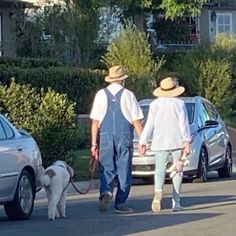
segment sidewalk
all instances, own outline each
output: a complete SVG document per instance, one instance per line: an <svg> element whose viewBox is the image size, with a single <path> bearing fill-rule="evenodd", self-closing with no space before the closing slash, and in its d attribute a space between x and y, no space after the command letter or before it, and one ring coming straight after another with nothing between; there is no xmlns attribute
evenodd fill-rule
<svg viewBox="0 0 236 236"><path fill-rule="evenodd" d="M79 182L74 182L75 187L80 191L83 192L87 190L90 184L90 181L83 181ZM44 188L42 188L36 195L36 200L37 200L41 199L46 198L46 194ZM73 184L69 184L68 188L67 189L67 195L73 195L78 194L78 193L72 185ZM92 190L96 190L100 187L99 186L100 183L98 179L94 179L91 186L90 191Z"/></svg>

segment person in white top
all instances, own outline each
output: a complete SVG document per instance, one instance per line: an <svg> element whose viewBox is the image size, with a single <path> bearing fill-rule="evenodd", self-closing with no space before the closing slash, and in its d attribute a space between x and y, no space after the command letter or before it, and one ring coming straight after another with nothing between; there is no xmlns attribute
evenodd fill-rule
<svg viewBox="0 0 236 236"><path fill-rule="evenodd" d="M146 145L149 137L153 131L153 135L151 148L155 153L155 166L154 189L155 192L151 207L153 212L158 212L161 210L162 192L166 174L166 163L171 157L174 163L176 161L180 158L183 151L188 155L190 152L190 133L188 117L184 101L177 97L185 91L185 87L179 86L176 78L168 77L161 81L160 86L154 90L153 94L157 97L150 105L147 121L139 140L139 154L144 155L146 151ZM173 178L173 190L172 207L173 211L178 211L183 209L180 203L180 193L182 181L182 175L177 174Z"/></svg>
<svg viewBox="0 0 236 236"><path fill-rule="evenodd" d="M114 66L109 69L109 74L105 79L105 81L111 83L106 88L98 91L95 97L90 117L92 119L91 134L91 152L93 157L99 145L99 173L101 182L100 185L99 209L103 212L108 210L109 203L113 196L114 184L114 180L117 175L118 179L118 185L115 200L115 213L128 213L133 210L125 205L128 197L132 183L131 171L133 151L133 127L139 135L142 131L142 126L141 119L143 118L143 114L134 94L129 90L124 88L124 80L128 77L124 72L122 66Z"/></svg>

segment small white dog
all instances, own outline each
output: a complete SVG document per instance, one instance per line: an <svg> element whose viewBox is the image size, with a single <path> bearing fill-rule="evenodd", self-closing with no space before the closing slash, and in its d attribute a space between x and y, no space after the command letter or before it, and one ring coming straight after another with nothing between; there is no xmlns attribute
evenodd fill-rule
<svg viewBox="0 0 236 236"><path fill-rule="evenodd" d="M74 170L65 162L59 160L55 162L45 170L43 175L40 177L40 181L43 187L45 188L46 194L48 201L48 219L51 220L55 220L55 218L66 217L66 189L68 185L70 180L74 175Z"/></svg>

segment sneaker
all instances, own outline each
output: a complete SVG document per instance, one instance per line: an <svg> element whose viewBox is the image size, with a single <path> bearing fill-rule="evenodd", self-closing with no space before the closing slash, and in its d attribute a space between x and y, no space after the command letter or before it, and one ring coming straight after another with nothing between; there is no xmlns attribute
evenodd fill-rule
<svg viewBox="0 0 236 236"><path fill-rule="evenodd" d="M162 195L162 191L157 191L154 196L151 207L152 211L156 213L160 211L161 211L161 207Z"/></svg>
<svg viewBox="0 0 236 236"><path fill-rule="evenodd" d="M124 207L125 206L121 207L116 207L115 209L115 213L122 214L128 214L133 212L132 208Z"/></svg>
<svg viewBox="0 0 236 236"><path fill-rule="evenodd" d="M181 202L176 202L172 200L172 211L174 212L183 211L184 209L183 205L182 207L180 203Z"/></svg>
<svg viewBox="0 0 236 236"><path fill-rule="evenodd" d="M110 192L106 192L103 196L100 201L99 208L100 212L106 212L108 210L109 204L112 198L112 194Z"/></svg>

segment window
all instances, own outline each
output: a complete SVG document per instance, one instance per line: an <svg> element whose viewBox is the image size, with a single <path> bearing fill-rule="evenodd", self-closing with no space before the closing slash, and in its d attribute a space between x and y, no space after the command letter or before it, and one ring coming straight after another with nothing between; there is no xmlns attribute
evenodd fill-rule
<svg viewBox="0 0 236 236"><path fill-rule="evenodd" d="M200 128L205 126L205 122L210 119L209 116L209 115L205 106L203 103L200 103L199 106L199 116L198 125Z"/></svg>
<svg viewBox="0 0 236 236"><path fill-rule="evenodd" d="M143 125L145 125L147 120L149 109L149 105L144 105L146 106L141 106L141 107L144 117L142 121Z"/></svg>
<svg viewBox="0 0 236 236"><path fill-rule="evenodd" d="M205 103L204 106L205 104L205 108L206 108L210 118L210 120L217 120L219 115L218 113L213 105L209 103Z"/></svg>
<svg viewBox="0 0 236 236"><path fill-rule="evenodd" d="M232 34L232 14L230 13L217 13L216 24L216 33L219 34L221 33Z"/></svg>
<svg viewBox="0 0 236 236"><path fill-rule="evenodd" d="M195 105L194 103L185 103L188 116L189 122L189 124L192 124L194 120Z"/></svg>
<svg viewBox="0 0 236 236"><path fill-rule="evenodd" d="M2 125L2 123L0 120L0 140L2 140L6 139L6 135Z"/></svg>
<svg viewBox="0 0 236 236"><path fill-rule="evenodd" d="M4 120L0 119L0 140L3 139L9 139L14 137L14 133L12 129Z"/></svg>

